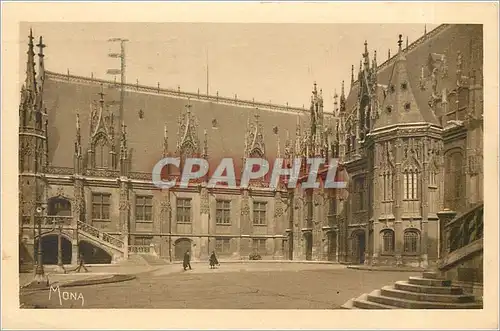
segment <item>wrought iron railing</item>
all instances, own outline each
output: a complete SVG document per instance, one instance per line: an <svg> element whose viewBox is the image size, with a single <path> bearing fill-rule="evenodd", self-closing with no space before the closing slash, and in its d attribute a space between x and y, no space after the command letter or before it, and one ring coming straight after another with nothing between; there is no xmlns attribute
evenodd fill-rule
<svg viewBox="0 0 500 331"><path fill-rule="evenodd" d="M471 210L456 218L444 226L445 233L444 242L445 247L443 247L444 253L450 253L463 247L464 247L477 240L483 238L483 230L484 224L483 220L484 204L480 204Z"/></svg>

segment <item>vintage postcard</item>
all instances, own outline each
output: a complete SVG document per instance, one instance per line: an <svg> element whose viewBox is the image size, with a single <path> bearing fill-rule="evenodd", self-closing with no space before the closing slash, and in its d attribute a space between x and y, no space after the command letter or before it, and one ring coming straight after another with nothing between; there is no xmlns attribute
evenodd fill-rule
<svg viewBox="0 0 500 331"><path fill-rule="evenodd" d="M371 3L327 3L305 4L279 3L147 3L8 3L3 5L2 168L2 257L3 319L7 328L272 328L498 328L498 226L497 222L498 156L498 6L492 3Z"/></svg>

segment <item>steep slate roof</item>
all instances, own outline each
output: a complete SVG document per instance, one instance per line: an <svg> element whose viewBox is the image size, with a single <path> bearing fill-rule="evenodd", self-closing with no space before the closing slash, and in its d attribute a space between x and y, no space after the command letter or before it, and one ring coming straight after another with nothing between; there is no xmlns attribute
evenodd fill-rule
<svg viewBox="0 0 500 331"><path fill-rule="evenodd" d="M409 80L406 63L406 57L400 47L396 60L392 66L391 74L388 85L389 86L387 94L382 103L379 117L376 121L374 127L375 129L395 124L428 122L433 124L437 124L437 120L432 112L425 110L420 110L412 91L412 87Z"/></svg>
<svg viewBox="0 0 500 331"><path fill-rule="evenodd" d="M440 54L445 55L448 69L447 77L443 77L439 71L437 90L439 95L444 88L449 91L456 88L457 75L456 71L457 65L457 51L461 52L463 61L462 66L462 75L467 75L470 71L475 70L478 81L482 79L483 38L482 25L474 24L461 25L442 25L431 31L413 43L409 45L408 49L404 49L405 64L409 85L419 111L424 120L429 123L437 124L437 120L428 103L430 99L432 91L430 78L431 73L428 67L429 54ZM379 85L389 85L398 56L397 54L378 67L377 81ZM358 82L355 82L347 99L347 110L352 109L357 101ZM426 83L425 90L420 89L419 84L423 66ZM382 107L384 99L380 92L379 103ZM376 122L376 127L384 126ZM449 107L455 107L450 101ZM385 112L385 109L381 108L381 113Z"/></svg>
<svg viewBox="0 0 500 331"><path fill-rule="evenodd" d="M150 172L155 164L162 158L164 129L167 124L169 152L175 154L177 142L178 120L181 110L184 112L189 99L181 92L175 97L176 91L164 93L153 88L138 87L136 92L134 87L128 87L125 95L124 112L124 121L126 125L128 147L131 151L132 165L130 171L143 172ZM82 145L85 153L89 145L90 126L89 119L91 102L99 100L100 81L93 79L52 73L48 72L45 83L44 102L49 115L49 161L51 165L61 167L73 167L73 155L76 130L76 113L79 112L82 134ZM212 172L223 157L234 157L236 170L240 167L244 149L248 118L252 121L257 110L251 106L252 102L237 102L233 105L220 103L216 101L202 101L191 95L191 112L196 117L198 124L198 138L202 150L205 128L208 134L208 155ZM309 111L281 106L272 106L267 109L263 106L258 110L263 128L266 157L271 163L277 155L277 137L272 130L277 125L280 142L281 155L283 158L287 129L291 140L295 139L296 124L298 115L304 128L309 124ZM118 104L110 104L110 100L119 100L119 90L113 87L113 82L105 82L104 86L105 100L115 115L115 137L120 133L120 127L117 120ZM214 118L217 122L217 129L211 128ZM138 118L141 108L144 115L142 119ZM114 149L119 152L119 144Z"/></svg>

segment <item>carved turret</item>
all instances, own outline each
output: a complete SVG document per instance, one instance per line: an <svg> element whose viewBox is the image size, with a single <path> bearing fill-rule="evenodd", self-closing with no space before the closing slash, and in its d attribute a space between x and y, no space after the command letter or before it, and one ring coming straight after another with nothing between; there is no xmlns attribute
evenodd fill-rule
<svg viewBox="0 0 500 331"><path fill-rule="evenodd" d="M83 159L81 141L81 131L79 114L77 112L76 117L76 136L75 140L74 163L74 170L75 174L81 174L83 171L83 162L82 164Z"/></svg>
<svg viewBox="0 0 500 331"><path fill-rule="evenodd" d="M247 127L247 131L245 137L245 142L244 159L249 158L263 158L265 155L265 148L263 132L263 127L260 121L260 117L259 110L257 107L254 114L254 119L255 120L251 121L249 116Z"/></svg>
<svg viewBox="0 0 500 331"><path fill-rule="evenodd" d="M103 87L101 83L101 89L99 94L99 105L96 107L95 103L90 105L91 110L90 123L90 134L88 154L88 161L87 168L101 168L116 169L116 156L114 138L114 115L105 106Z"/></svg>

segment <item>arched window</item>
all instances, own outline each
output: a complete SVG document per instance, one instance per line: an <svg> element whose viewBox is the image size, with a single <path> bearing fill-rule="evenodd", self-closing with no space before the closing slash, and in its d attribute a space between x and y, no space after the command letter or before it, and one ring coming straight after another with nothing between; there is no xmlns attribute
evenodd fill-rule
<svg viewBox="0 0 500 331"><path fill-rule="evenodd" d="M395 240L394 231L390 229L386 229L381 231L383 244L383 253L386 254L390 254L394 253Z"/></svg>
<svg viewBox="0 0 500 331"><path fill-rule="evenodd" d="M393 198L393 175L391 171L384 171L382 175L383 191L383 201L391 201Z"/></svg>
<svg viewBox="0 0 500 331"><path fill-rule="evenodd" d="M61 197L53 197L48 200L48 209L47 211L48 215L65 216L71 216L72 212L71 211L71 203L68 199Z"/></svg>
<svg viewBox="0 0 500 331"><path fill-rule="evenodd" d="M404 186L404 193L403 198L406 200L418 200L418 191L419 175L416 169L412 168L410 168L405 170L403 174Z"/></svg>
<svg viewBox="0 0 500 331"><path fill-rule="evenodd" d="M420 235L418 231L413 229L409 229L404 232L404 252L407 253L414 254L419 252Z"/></svg>
<svg viewBox="0 0 500 331"><path fill-rule="evenodd" d="M437 169L433 166L431 166L429 170L429 186L436 186L437 184Z"/></svg>
<svg viewBox="0 0 500 331"><path fill-rule="evenodd" d="M94 159L96 168L107 168L108 166L109 154L109 146L107 145L107 141L104 137L100 137L95 143L94 145L94 149L95 157Z"/></svg>

